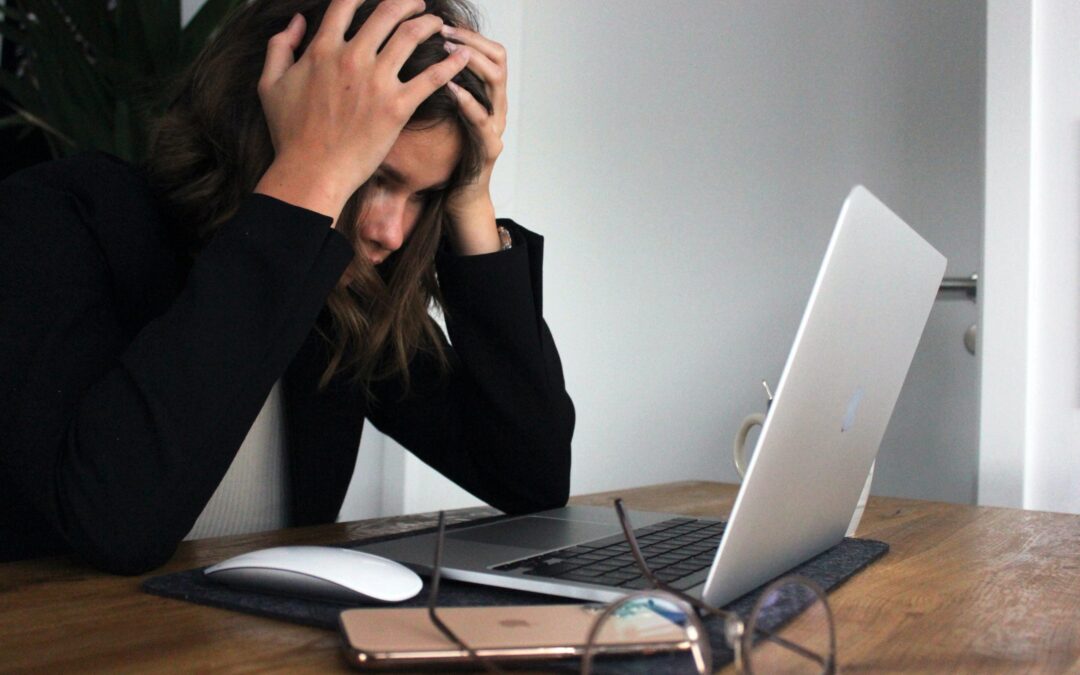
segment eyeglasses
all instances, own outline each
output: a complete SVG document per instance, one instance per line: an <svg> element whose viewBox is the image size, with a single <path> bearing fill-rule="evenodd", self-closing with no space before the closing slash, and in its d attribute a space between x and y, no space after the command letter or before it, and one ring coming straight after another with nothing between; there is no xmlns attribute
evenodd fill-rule
<svg viewBox="0 0 1080 675"><path fill-rule="evenodd" d="M605 623L622 608L635 603L663 601L680 606L694 608L686 616L699 620L687 624L697 671L702 675L710 672L712 662L709 638L700 619L715 617L722 621L724 640L733 651L737 670L742 673L813 673L831 675L836 672L835 626L825 592L812 580L796 575L785 576L767 586L758 598L746 622L736 613L717 608L672 587L657 577L646 562L621 499L615 499L615 508L621 527L637 566L654 590L628 596L609 605L593 625L582 661L582 674L587 675L591 672L596 637Z"/></svg>
<svg viewBox="0 0 1080 675"><path fill-rule="evenodd" d="M614 617L646 609L658 612L682 626L686 634L695 670L701 675L712 673L712 654L706 622L710 617L721 620L724 642L733 652L737 670L741 673L811 673L831 675L836 672L835 630L832 613L823 590L812 580L792 574L769 584L760 595L745 621L736 613L714 607L668 585L651 570L634 533L621 499L615 499L615 510L637 567L652 589L633 593L606 606L593 622L586 640L581 662L581 673L591 674L601 631ZM491 659L481 656L458 636L439 616L437 610L446 517L440 511L433 569L428 600L428 614L431 622L443 635L465 652L472 661L492 674L503 672Z"/></svg>

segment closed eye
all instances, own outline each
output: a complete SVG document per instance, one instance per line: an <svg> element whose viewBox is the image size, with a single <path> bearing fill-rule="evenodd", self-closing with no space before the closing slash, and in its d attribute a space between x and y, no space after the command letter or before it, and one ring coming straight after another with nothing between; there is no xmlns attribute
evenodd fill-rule
<svg viewBox="0 0 1080 675"><path fill-rule="evenodd" d="M426 204L433 200L437 199L445 190L445 187L436 187L414 193L412 198L415 203Z"/></svg>

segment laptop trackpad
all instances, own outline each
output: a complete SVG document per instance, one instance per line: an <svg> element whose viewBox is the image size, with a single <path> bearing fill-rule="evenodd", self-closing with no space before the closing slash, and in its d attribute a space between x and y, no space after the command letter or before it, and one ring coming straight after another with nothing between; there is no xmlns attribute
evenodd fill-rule
<svg viewBox="0 0 1080 675"><path fill-rule="evenodd" d="M535 549L540 551L555 549L620 533L620 527L587 522L563 520L539 517L527 517L506 522L496 523L490 525L448 532L446 536L451 539Z"/></svg>

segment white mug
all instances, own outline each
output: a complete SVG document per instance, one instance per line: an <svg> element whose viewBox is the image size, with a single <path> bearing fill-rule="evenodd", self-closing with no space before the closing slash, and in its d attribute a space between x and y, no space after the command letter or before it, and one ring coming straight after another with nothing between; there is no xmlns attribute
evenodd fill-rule
<svg viewBox="0 0 1080 675"><path fill-rule="evenodd" d="M763 426L766 418L765 414L757 413L746 416L734 438L733 451L733 459L735 467L741 479L745 478L748 462L746 458L746 442L749 432L756 426ZM871 466L857 505L845 536L853 536L860 522L866 506L869 495L876 461Z"/></svg>
<svg viewBox="0 0 1080 675"><path fill-rule="evenodd" d="M746 416L734 438L733 457L734 465L741 479L745 477L747 469L746 448L746 440L749 433L755 426L763 426L765 419L765 414L760 413L756 413Z"/></svg>

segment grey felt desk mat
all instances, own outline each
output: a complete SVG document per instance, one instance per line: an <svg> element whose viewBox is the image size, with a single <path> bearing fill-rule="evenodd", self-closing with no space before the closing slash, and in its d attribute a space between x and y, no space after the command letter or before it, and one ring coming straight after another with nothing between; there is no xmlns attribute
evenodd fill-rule
<svg viewBox="0 0 1080 675"><path fill-rule="evenodd" d="M337 631L339 613L348 607L342 604L241 591L207 581L201 567L180 572L149 578L142 583L143 591L162 596ZM830 592L889 551L889 545L883 542L865 539L845 538L841 543L795 568L792 572L811 579ZM483 606L552 604L574 602L565 598L442 580L440 589L439 606ZM686 656L656 655L651 657L606 659L597 663L596 672L643 673L684 673L693 671ZM732 661L733 654L724 641L722 621L711 619L707 623L714 655L714 668ZM761 590L757 589L725 606L744 618L748 616ZM424 588L415 598L396 605L406 607L426 607L428 585L426 578ZM577 662L544 663L545 670L577 670ZM422 530L363 540L367 542L385 540L435 529ZM775 618L776 624L782 623L787 617L780 615Z"/></svg>

